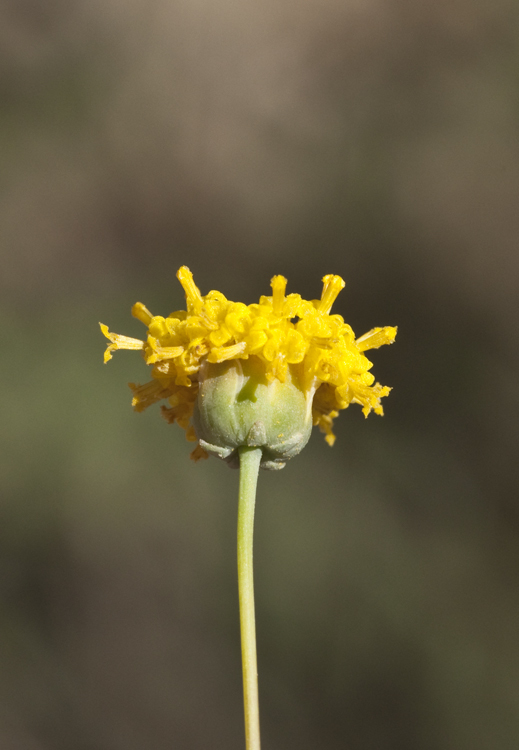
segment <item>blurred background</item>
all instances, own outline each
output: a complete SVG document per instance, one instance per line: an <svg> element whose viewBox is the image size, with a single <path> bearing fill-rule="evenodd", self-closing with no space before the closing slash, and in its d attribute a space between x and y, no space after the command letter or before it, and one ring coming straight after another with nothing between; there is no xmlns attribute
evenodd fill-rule
<svg viewBox="0 0 519 750"><path fill-rule="evenodd" d="M157 406L135 415L127 381L146 382L148 369L136 353L122 352L105 368L99 319L118 333L140 337L145 330L129 313L137 299L164 316L185 304L175 271L187 263L203 293L216 288L235 301L256 302L275 273L289 277L288 291L319 298L324 273L339 273L348 283L335 306L359 336L374 326L399 325L397 344L372 353L376 378L394 389L385 403L386 417L365 419L355 404L340 416L333 450L317 430L305 451L281 472L260 475L255 542L259 663L263 743L266 750L506 750L517 747L519 734L519 610L518 383L519 7L513 1L285 0L239 3L232 0L4 0L0 9L0 306L2 321L0 456L0 746L6 750L238 750L244 747L235 556L237 474L215 459L194 465L183 431L161 420Z"/></svg>

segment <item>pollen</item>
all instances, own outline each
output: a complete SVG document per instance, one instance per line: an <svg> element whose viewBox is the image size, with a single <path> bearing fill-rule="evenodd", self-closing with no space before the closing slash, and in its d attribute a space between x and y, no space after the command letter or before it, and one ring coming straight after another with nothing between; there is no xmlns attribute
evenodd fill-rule
<svg viewBox="0 0 519 750"><path fill-rule="evenodd" d="M161 400L170 404L162 407L162 413L169 423L176 422L186 431L187 440L196 441L192 417L204 370L203 362L220 363L232 360L254 360L265 382L285 381L289 372L295 373L311 410L314 424L321 429L329 446L334 444L333 420L352 403L360 405L365 416L372 412L383 415L381 399L389 394L391 388L378 384L370 372L372 365L363 352L394 342L397 331L396 327L375 328L357 339L351 328L340 315L331 314L332 306L345 283L339 275L325 275L320 299L307 301L297 294L286 295L287 279L279 274L271 279L272 296L262 296L256 305L229 301L221 292L213 291L203 296L194 281L192 272L183 265L176 274L185 292L186 309L171 313L167 318L155 316L140 301L133 306L131 314L147 327L146 338L142 340L111 333L106 325L100 324L102 332L110 341L104 356L105 363L110 360L114 351L122 349L140 350L147 365L151 366L151 381L142 385L131 384L134 410L141 411ZM196 460L208 455L198 444L191 456Z"/></svg>

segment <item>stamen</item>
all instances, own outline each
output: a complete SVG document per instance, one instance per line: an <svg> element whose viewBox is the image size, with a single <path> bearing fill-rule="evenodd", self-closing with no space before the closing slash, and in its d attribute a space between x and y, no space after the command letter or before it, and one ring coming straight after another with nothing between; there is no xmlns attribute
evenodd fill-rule
<svg viewBox="0 0 519 750"><path fill-rule="evenodd" d="M280 275L276 275L271 280L271 285L273 292L272 301L274 314L281 315L283 310L283 306L285 299L285 292L287 283L287 279Z"/></svg>
<svg viewBox="0 0 519 750"><path fill-rule="evenodd" d="M327 314L329 313L333 304L339 293L345 286L344 280L339 276L329 274L322 278L323 284L323 289L320 302L317 309L321 312Z"/></svg>
<svg viewBox="0 0 519 750"><path fill-rule="evenodd" d="M177 273L177 276L185 292L188 309L190 307L195 309L200 308L203 303L202 297L200 291L194 282L192 273L187 266L182 266Z"/></svg>

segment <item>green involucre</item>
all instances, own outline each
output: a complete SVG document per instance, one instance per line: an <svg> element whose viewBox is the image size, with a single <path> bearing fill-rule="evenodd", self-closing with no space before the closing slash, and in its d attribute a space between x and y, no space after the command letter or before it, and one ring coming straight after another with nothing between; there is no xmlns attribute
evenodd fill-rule
<svg viewBox="0 0 519 750"><path fill-rule="evenodd" d="M262 448L261 467L267 469L282 469L287 460L298 454L309 440L312 427L312 394L305 394L300 385L297 366L289 366L285 383L275 379L269 382L259 361L251 357L246 360L236 360L215 364L205 362L202 368L198 398L194 410L193 420L197 437L205 450L225 460L233 467L238 467L238 448L244 446Z"/></svg>

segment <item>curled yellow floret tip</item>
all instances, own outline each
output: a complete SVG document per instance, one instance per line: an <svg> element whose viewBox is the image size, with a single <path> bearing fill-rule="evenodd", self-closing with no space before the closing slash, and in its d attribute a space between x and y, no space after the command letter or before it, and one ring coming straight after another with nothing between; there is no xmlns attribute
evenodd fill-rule
<svg viewBox="0 0 519 750"><path fill-rule="evenodd" d="M271 279L272 296L262 296L257 304L235 303L216 290L202 296L188 267L182 266L176 274L185 292L186 309L173 312L166 317L154 316L140 301L133 306L131 313L147 327L145 341L111 333L105 325L100 324L102 332L110 341L104 356L106 363L119 348L141 350L145 361L151 368L151 381L143 385L131 384L134 410L141 411L156 402L166 400L169 406L162 406L162 413L170 423L176 422L186 431L187 439L199 442L192 456L196 459L206 456L208 441L204 424L211 422L212 416L204 422L209 380L225 373L229 388L242 388L233 395L235 404L253 404L264 386L267 399L290 399L289 390L294 388L300 396L306 422L319 426L330 446L334 444L333 420L352 403L358 403L366 416L372 411L383 414L381 399L389 394L390 389L377 383L370 371L372 365L363 352L394 342L397 331L396 327L375 328L357 339L351 328L340 315L331 314L332 306L345 283L339 275L324 275L321 299L308 301L297 294L286 294L287 279L279 274ZM251 441L264 439L266 415L262 413L261 419L248 426L240 439ZM293 449L289 440L280 428L278 438L288 455ZM281 461L282 449L276 448L268 462Z"/></svg>

